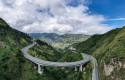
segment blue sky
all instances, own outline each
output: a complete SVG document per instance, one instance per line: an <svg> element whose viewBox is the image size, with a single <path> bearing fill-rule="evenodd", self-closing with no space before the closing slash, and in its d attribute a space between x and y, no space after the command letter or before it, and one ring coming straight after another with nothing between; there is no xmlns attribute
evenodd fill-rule
<svg viewBox="0 0 125 80"><path fill-rule="evenodd" d="M125 0L86 0L87 2L86 6L87 5L89 9L89 11L92 13L90 14L95 14L99 15L100 14L104 16L107 21L102 22L105 24L109 24L107 25L113 26L117 28L118 26L118 28L124 26L125 24ZM81 1L77 0L73 0L71 1L73 2L68 5L73 6L75 7L79 5L79 4L83 4L85 3L80 2L84 0L79 0Z"/></svg>
<svg viewBox="0 0 125 80"><path fill-rule="evenodd" d="M94 14L101 14L105 16L105 18L110 19L114 19L125 18L125 0L92 0L92 3L88 5L89 8L93 15ZM125 25L125 19L123 20L109 20L103 23L106 23L112 26L112 25L117 27L121 27L121 26Z"/></svg>
<svg viewBox="0 0 125 80"><path fill-rule="evenodd" d="M66 33L83 34L91 35L96 34L102 34L115 28L118 28L123 26L124 24L125 26L125 9L124 11L125 5L125 0L0 0L0 17L7 21L10 25L12 27L23 32L30 33L53 33L64 34Z"/></svg>

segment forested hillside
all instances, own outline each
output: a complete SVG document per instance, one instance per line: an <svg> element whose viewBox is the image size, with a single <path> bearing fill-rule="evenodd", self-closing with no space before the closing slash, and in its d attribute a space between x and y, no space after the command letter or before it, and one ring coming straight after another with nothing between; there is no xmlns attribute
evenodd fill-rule
<svg viewBox="0 0 125 80"><path fill-rule="evenodd" d="M22 48L30 44L32 44L32 38L26 34L16 30L10 27L4 20L0 18L0 80L38 80L43 79L41 80L46 80L48 79L44 79L38 72L37 69L37 65L29 61L24 57L22 51L21 53L21 48ZM57 57L57 54L56 56L54 52L52 56L48 54L44 54L46 60L50 60L50 56L51 58L51 60L55 60L55 58L57 61L58 57L57 60L56 57ZM36 43L40 46L42 45L43 47L42 43L44 43L44 44L47 50L49 48L50 51L53 51L59 53L53 49L55 48L51 48L53 47L47 45L46 43L42 42L36 41L39 43ZM39 47L38 50L40 50ZM47 77L46 75L45 77ZM51 78L49 79L51 80Z"/></svg>
<svg viewBox="0 0 125 80"><path fill-rule="evenodd" d="M64 49L65 47L69 47L67 46L74 44L72 43L76 43L84 41L90 37L89 35L77 34L69 34L59 35L55 33L32 33L28 35L30 35L30 36L36 39L39 39L45 42L46 42L56 48L59 48Z"/></svg>
<svg viewBox="0 0 125 80"><path fill-rule="evenodd" d="M32 38L28 36L28 35L14 29L13 29L10 27L9 26L5 21L0 18L0 80L17 80L21 79L23 80L24 75L22 74L25 72L30 71L30 69L28 67L24 68L23 66L27 64L27 65L31 64L23 57L23 55L20 49L25 46L30 45L28 44L32 43Z"/></svg>
<svg viewBox="0 0 125 80"><path fill-rule="evenodd" d="M121 28L115 29L106 33L102 35L95 35L91 37L87 40L77 44L74 44L74 46L77 50L78 52L82 52L93 55L97 60L98 62L99 76L100 80L124 80L125 78L125 27Z"/></svg>

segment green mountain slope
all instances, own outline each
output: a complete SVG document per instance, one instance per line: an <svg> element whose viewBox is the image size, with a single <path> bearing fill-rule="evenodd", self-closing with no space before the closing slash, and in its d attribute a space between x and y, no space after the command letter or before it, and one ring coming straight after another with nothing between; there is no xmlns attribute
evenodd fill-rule
<svg viewBox="0 0 125 80"><path fill-rule="evenodd" d="M39 79L46 80L51 80L51 78L46 75L46 74L42 76L39 73L38 75L37 69L37 65L28 60L24 57L22 51L21 53L21 48L22 48L32 43L32 38L26 34L16 30L10 27L5 21L0 18L0 80L41 80ZM37 49L39 51L46 52L43 56L44 56L44 59L49 60L56 60L58 59L57 55L59 55L57 51L53 48L47 44L43 42L41 41L37 41L37 48L34 49ZM48 52L47 54L47 50L50 51L50 55ZM43 46L44 49L40 50ZM44 43L44 45L42 44Z"/></svg>
<svg viewBox="0 0 125 80"><path fill-rule="evenodd" d="M32 56L37 57L40 59L51 61L58 61L59 59L60 57L61 59L62 54L55 49L50 45L49 45L46 43L39 40L35 41L37 42L37 45L29 50L29 52Z"/></svg>
<svg viewBox="0 0 125 80"><path fill-rule="evenodd" d="M30 36L36 39L39 39L43 41L48 43L49 44L50 44L54 47L63 49L68 46L74 43L77 43L85 40L89 38L91 36L79 34L69 34L59 35L55 33L32 33L28 35L30 35Z"/></svg>
<svg viewBox="0 0 125 80"><path fill-rule="evenodd" d="M23 55L20 49L21 48L30 44L31 42L31 37L28 36L28 35L18 31L9 27L9 26L5 21L0 18L0 79L3 80L19 80L21 78L23 71L23 64L24 66L26 62L27 64L27 62L23 56Z"/></svg>
<svg viewBox="0 0 125 80"><path fill-rule="evenodd" d="M97 59L98 63L99 75L100 80L124 80L125 78L125 27L122 28L116 29L115 29L106 33L102 35L95 35L91 37L87 40L77 44L72 45L77 49L78 52L82 52L93 55Z"/></svg>

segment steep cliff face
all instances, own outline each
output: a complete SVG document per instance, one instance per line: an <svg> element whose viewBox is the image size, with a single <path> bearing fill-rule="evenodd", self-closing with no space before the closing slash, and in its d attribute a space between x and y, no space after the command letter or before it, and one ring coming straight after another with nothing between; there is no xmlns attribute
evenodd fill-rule
<svg viewBox="0 0 125 80"><path fill-rule="evenodd" d="M115 29L106 33L102 35L95 35L90 38L86 41L82 42L78 44L75 44L74 46L77 50L79 52L85 52L85 53L93 55L97 59L98 63L99 75L100 80L124 80L125 78L125 66L124 68L125 62L125 27L117 29Z"/></svg>

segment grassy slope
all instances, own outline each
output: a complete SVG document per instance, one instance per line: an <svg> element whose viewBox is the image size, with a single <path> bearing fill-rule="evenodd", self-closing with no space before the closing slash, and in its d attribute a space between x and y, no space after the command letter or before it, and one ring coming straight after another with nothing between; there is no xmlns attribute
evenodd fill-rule
<svg viewBox="0 0 125 80"><path fill-rule="evenodd" d="M125 36L125 27L122 28L113 30L108 32L108 33L101 35L95 35L90 38L86 41L82 42L78 44L75 44L74 47L76 47L78 52L84 52L88 54L90 54L96 57L97 61L98 61L99 69L99 76L100 80L117 80L115 79L124 80L125 78L125 68L123 68L123 66L125 63ZM106 64L108 66L112 66L114 67L113 72L109 75L107 76L105 73L104 64ZM121 67L118 67L119 62L123 64L122 65Z"/></svg>
<svg viewBox="0 0 125 80"><path fill-rule="evenodd" d="M52 61L56 61L61 57L61 53L59 52L50 45L49 45L46 43L39 40L35 41L37 42L37 45L29 50L29 52L32 56L37 57L44 60Z"/></svg>

